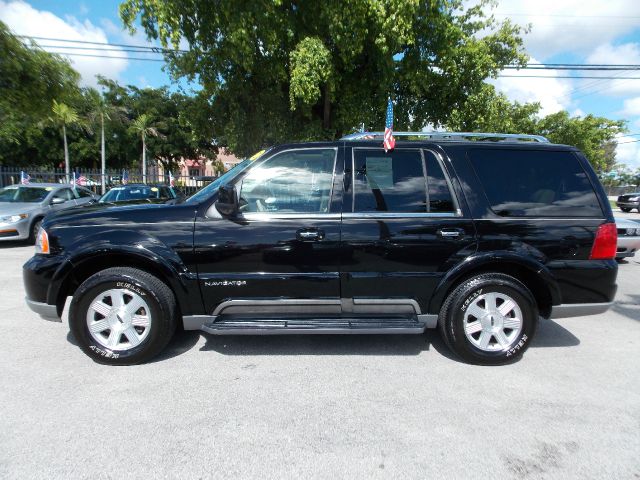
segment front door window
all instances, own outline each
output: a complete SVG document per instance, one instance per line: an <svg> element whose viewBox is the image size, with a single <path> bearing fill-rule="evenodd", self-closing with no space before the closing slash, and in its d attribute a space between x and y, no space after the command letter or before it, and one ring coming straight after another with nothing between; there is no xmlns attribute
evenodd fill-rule
<svg viewBox="0 0 640 480"><path fill-rule="evenodd" d="M275 212L280 213L329 213L332 181L336 154L336 149L307 149L287 151L276 155L264 161L250 170L241 183L239 191L240 210L244 213Z"/></svg>

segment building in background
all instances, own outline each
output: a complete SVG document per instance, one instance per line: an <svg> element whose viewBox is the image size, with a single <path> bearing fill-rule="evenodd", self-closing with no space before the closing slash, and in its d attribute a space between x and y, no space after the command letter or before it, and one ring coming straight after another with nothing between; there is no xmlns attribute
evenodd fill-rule
<svg viewBox="0 0 640 480"><path fill-rule="evenodd" d="M222 163L226 171L242 161L241 159L223 149L218 153L215 161L206 158L194 159L184 159L180 161L180 170L172 173L179 185L188 186L202 186L202 181L197 179L204 177L214 177L218 175L215 169L214 162L218 161ZM163 172L161 166L159 166L161 177L167 177L169 172Z"/></svg>

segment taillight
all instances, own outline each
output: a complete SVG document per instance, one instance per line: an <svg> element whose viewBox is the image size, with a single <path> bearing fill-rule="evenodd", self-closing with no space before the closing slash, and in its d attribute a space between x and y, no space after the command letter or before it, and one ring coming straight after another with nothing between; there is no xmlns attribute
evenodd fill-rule
<svg viewBox="0 0 640 480"><path fill-rule="evenodd" d="M36 239L35 248L36 253L43 254L49 254L50 252L48 235L46 231L41 227L38 232Z"/></svg>
<svg viewBox="0 0 640 480"><path fill-rule="evenodd" d="M594 260L599 259L611 259L615 258L617 247L617 231L615 223L606 223L599 226L596 234L591 253L589 258Z"/></svg>

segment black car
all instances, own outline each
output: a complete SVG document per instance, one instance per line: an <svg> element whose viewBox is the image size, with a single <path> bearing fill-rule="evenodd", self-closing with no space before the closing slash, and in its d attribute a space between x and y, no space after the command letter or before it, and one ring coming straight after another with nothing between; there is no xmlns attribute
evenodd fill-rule
<svg viewBox="0 0 640 480"><path fill-rule="evenodd" d="M99 203L162 203L171 204L178 203L184 199L183 195L179 190L174 187L160 184L125 184L127 185L117 186L112 188L108 191L99 199Z"/></svg>
<svg viewBox="0 0 640 480"><path fill-rule="evenodd" d="M383 151L381 133L351 134L340 141L281 145L241 164L181 204L92 208L75 214L59 213L46 219L40 232L36 255L23 266L28 306L46 318L58 320L70 295L69 325L80 347L98 363L131 364L148 361L166 346L177 326L217 335L422 333L428 328L438 328L449 347L465 361L480 364L502 364L520 357L532 342L539 318L557 318L603 313L611 306L616 290L616 227L606 195L584 155L573 147L551 144L541 137L494 134L405 134L399 133L395 150Z"/></svg>
<svg viewBox="0 0 640 480"><path fill-rule="evenodd" d="M637 209L640 213L640 192L636 193L631 193L619 196L616 203L619 208L624 212L629 212L633 209Z"/></svg>

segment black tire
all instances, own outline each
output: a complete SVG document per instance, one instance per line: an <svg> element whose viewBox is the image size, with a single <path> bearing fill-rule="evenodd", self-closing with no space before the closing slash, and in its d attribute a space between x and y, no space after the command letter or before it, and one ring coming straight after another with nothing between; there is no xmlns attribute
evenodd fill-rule
<svg viewBox="0 0 640 480"><path fill-rule="evenodd" d="M161 352L166 346L172 337L177 325L177 314L176 301L172 291L166 284L151 274L135 268L119 267L103 270L86 279L76 291L70 306L69 317L70 328L81 349L97 363L112 365L132 365L146 362ZM149 308L151 317L150 330L144 340L138 345L127 350L119 350L109 349L95 340L90 333L86 320L90 305L97 296L110 289L124 289L133 290L144 299Z"/></svg>
<svg viewBox="0 0 640 480"><path fill-rule="evenodd" d="M620 207L620 210L623 212L627 213L631 211L633 209L625 207Z"/></svg>
<svg viewBox="0 0 640 480"><path fill-rule="evenodd" d="M476 276L465 280L450 293L444 303L439 316L439 329L445 342L453 352L466 362L479 365L501 365L510 363L520 358L529 346L537 328L539 314L536 302L530 291L519 280L504 274L490 273ZM479 348L468 339L465 333L465 312L475 298L490 292L506 294L514 300L522 312L522 327L520 332L507 348L489 352Z"/></svg>
<svg viewBox="0 0 640 480"><path fill-rule="evenodd" d="M31 225L30 230L29 238L28 240L30 244L34 244L36 243L37 235L43 220L43 218L36 218Z"/></svg>

